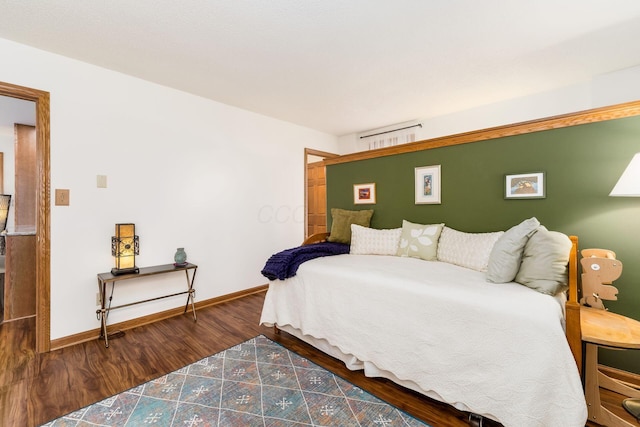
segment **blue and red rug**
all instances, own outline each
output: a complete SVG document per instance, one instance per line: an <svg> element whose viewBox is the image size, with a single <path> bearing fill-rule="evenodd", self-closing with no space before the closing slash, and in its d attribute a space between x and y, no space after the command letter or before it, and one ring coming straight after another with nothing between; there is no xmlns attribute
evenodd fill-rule
<svg viewBox="0 0 640 427"><path fill-rule="evenodd" d="M47 423L45 426L138 426L146 425L182 427L243 427L356 426L389 427L400 426L423 427L427 425L291 351L261 335L217 354L205 358L183 368Z"/></svg>

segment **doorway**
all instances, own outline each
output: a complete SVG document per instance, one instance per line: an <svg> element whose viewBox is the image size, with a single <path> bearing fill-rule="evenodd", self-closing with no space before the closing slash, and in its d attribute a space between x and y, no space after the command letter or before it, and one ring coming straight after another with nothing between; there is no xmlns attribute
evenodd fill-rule
<svg viewBox="0 0 640 427"><path fill-rule="evenodd" d="M36 215L35 221L36 229L35 270L36 282L36 291L35 347L36 354L50 351L50 114L49 93L39 90L6 83L0 81L0 95L34 102L36 113Z"/></svg>
<svg viewBox="0 0 640 427"><path fill-rule="evenodd" d="M339 155L326 152L305 148L305 239L313 234L327 232L326 190L326 168L324 163L324 159L337 157Z"/></svg>

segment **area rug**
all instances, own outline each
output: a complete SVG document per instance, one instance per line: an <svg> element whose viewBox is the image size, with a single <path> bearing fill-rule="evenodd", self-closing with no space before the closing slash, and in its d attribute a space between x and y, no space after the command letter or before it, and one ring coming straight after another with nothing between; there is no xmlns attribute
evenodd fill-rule
<svg viewBox="0 0 640 427"><path fill-rule="evenodd" d="M176 371L49 422L44 426L133 426L234 427L355 426L388 427L400 426L423 427L427 425L269 339L261 335L216 354L205 358Z"/></svg>

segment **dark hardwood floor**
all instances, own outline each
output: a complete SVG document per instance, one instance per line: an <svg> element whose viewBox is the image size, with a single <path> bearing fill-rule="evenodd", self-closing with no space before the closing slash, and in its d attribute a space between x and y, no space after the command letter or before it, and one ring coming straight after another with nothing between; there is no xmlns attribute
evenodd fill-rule
<svg viewBox="0 0 640 427"><path fill-rule="evenodd" d="M198 310L198 321L194 322L190 315L179 316L130 330L121 338L110 340L110 347L105 349L103 341L95 340L39 355L33 352L35 338L33 332L34 318L25 319L0 325L0 420L0 426L38 426L60 416L160 376L258 335L262 334L348 380L356 385L435 427L466 426L468 415L449 406L432 400L382 379L367 378L359 371L350 371L340 362L316 350L297 339L283 332L277 335L271 328L261 327L258 323L265 293L260 293ZM498 423L488 422L487 427Z"/></svg>

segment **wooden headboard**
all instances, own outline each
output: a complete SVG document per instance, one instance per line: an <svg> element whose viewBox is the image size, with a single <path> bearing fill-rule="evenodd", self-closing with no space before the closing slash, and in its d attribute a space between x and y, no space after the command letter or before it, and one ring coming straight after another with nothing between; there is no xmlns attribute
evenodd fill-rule
<svg viewBox="0 0 640 427"><path fill-rule="evenodd" d="M581 331L580 308L578 293L578 236L569 236L572 242L572 247L568 267L568 277L569 283L568 298L565 308L566 334L568 342L575 359L580 374L582 374L582 346Z"/></svg>
<svg viewBox="0 0 640 427"><path fill-rule="evenodd" d="M326 232L324 233L319 233L313 234L308 237L303 241L302 245L305 245L320 242L326 241L330 234L330 233Z"/></svg>

